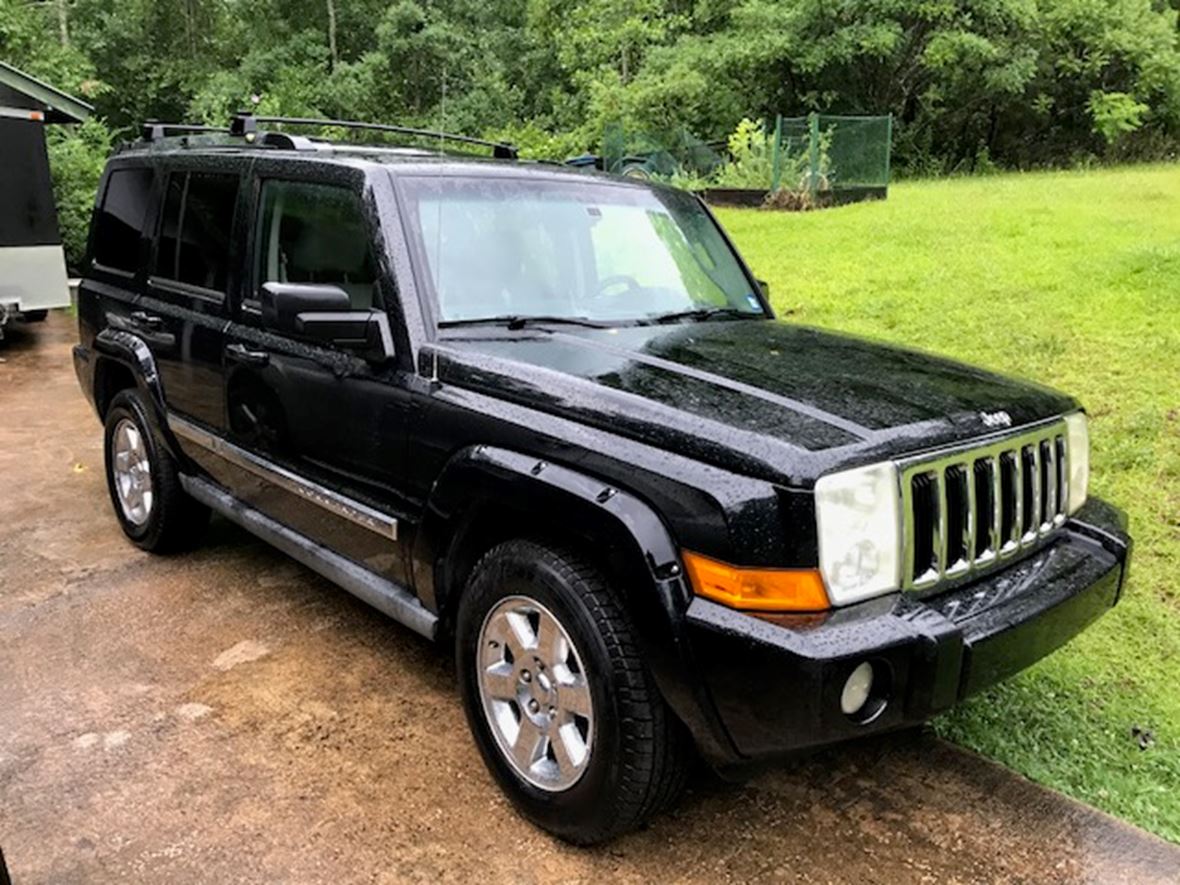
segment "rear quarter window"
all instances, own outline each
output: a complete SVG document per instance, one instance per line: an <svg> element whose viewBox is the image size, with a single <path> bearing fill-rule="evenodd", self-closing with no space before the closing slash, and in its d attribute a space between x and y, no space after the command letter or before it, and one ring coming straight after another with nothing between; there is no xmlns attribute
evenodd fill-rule
<svg viewBox="0 0 1180 885"><path fill-rule="evenodd" d="M105 267L133 273L138 268L140 239L151 196L153 176L152 170L147 168L116 169L109 175L103 198L95 218L93 258L95 262Z"/></svg>
<svg viewBox="0 0 1180 885"><path fill-rule="evenodd" d="M230 238L239 184L239 176L231 174L194 172L170 174L165 193L163 217L160 230L154 272L156 276L224 294L227 288L230 259Z"/></svg>

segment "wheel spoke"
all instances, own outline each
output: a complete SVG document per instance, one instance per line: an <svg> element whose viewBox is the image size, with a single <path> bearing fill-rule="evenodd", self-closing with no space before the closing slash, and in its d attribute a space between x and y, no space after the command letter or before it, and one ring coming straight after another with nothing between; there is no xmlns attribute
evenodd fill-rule
<svg viewBox="0 0 1180 885"><path fill-rule="evenodd" d="M558 695L559 702L563 711L587 718L591 717L592 703L588 684L583 676L578 675L573 682L559 684Z"/></svg>
<svg viewBox="0 0 1180 885"><path fill-rule="evenodd" d="M569 723L559 728L551 742L554 757L560 770L564 773L572 772L582 764L587 754L587 748L575 724Z"/></svg>
<svg viewBox="0 0 1180 885"><path fill-rule="evenodd" d="M564 636L561 629L553 619L542 612L540 618L537 633L537 652L539 656L548 666L552 667L564 662L568 653Z"/></svg>
<svg viewBox="0 0 1180 885"><path fill-rule="evenodd" d="M528 771L545 754L548 739L528 717L524 716L520 721L520 727L512 751L513 758L522 769Z"/></svg>
<svg viewBox="0 0 1180 885"><path fill-rule="evenodd" d="M527 651L535 650L537 643L537 638L528 617L523 613L518 611L511 611L506 614L505 618L511 638L508 644L514 655L520 657Z"/></svg>
<svg viewBox="0 0 1180 885"><path fill-rule="evenodd" d="M484 631L484 637L485 643L492 642L498 643L499 647L507 649L514 660L518 660L524 655L525 645L520 640L507 615L500 615L490 621Z"/></svg>
<svg viewBox="0 0 1180 885"><path fill-rule="evenodd" d="M486 668L483 677L483 683L488 693L492 698L508 700L516 697L518 684L514 669L511 664L502 661Z"/></svg>

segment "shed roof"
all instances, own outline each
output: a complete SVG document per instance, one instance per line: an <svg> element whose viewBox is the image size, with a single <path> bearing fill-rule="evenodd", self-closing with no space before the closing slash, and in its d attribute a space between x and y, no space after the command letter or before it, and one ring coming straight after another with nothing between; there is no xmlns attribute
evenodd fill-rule
<svg viewBox="0 0 1180 885"><path fill-rule="evenodd" d="M0 60L0 106L11 106L44 112L46 123L79 123L87 119L93 112L92 106L47 84L40 80Z"/></svg>

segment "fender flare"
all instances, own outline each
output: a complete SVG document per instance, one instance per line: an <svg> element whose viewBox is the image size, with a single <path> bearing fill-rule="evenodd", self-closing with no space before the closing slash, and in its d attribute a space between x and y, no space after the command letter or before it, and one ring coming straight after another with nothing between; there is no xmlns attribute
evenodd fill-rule
<svg viewBox="0 0 1180 885"><path fill-rule="evenodd" d="M135 381L137 387L145 396L149 404L149 416L154 422L158 437L162 439L172 455L183 463L188 463L179 445L169 428L167 417L167 408L162 381L154 356L145 341L133 333L121 329L106 328L95 336L93 346L96 355L93 380L95 387L94 396L96 409L101 410L98 400L98 387L101 382L104 363L116 363L128 370Z"/></svg>
<svg viewBox="0 0 1180 885"><path fill-rule="evenodd" d="M471 523L487 513L488 501L512 502L518 511L527 510L541 523L559 511L579 533L610 542L615 552L623 552L636 568L625 601L644 658L664 699L689 729L704 757L720 762L734 758L736 752L720 720L704 679L699 678L685 627L685 612L693 597L682 568L679 551L662 519L647 503L625 490L585 473L532 456L497 447L478 445L461 450L451 458L434 484L414 542L412 565L416 591L427 607L444 615L451 612L461 590L447 573L447 564L460 550Z"/></svg>

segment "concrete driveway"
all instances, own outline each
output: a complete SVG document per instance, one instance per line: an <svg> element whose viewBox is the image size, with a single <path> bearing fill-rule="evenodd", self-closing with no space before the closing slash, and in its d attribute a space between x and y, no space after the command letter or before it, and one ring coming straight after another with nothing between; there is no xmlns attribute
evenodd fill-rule
<svg viewBox="0 0 1180 885"><path fill-rule="evenodd" d="M216 521L199 552L175 558L152 558L125 542L112 515L103 477L99 424L77 388L70 363L71 321L58 313L45 324L15 331L0 351L0 838L16 882L457 881L656 880L854 882L1175 882L1180 875L1180 850L925 735L876 741L763 773L742 787L699 781L681 807L642 832L595 851L566 847L519 820L487 776L465 727L448 656L227 523Z"/></svg>

